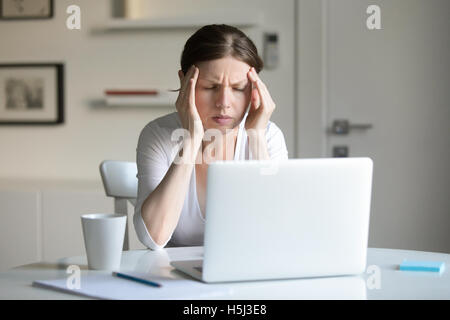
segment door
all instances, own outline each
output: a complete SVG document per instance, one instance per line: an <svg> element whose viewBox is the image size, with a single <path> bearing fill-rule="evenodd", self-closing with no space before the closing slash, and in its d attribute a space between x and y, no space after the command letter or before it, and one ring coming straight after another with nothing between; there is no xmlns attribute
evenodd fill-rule
<svg viewBox="0 0 450 320"><path fill-rule="evenodd" d="M324 109L327 129L323 131L327 156L367 156L374 160L373 190L369 246L434 251L450 252L450 36L450 0L404 0L386 1L346 0L334 1L324 0L322 6L324 53L325 100ZM381 30L368 30L366 20L370 15L365 11L373 3L381 8Z"/></svg>

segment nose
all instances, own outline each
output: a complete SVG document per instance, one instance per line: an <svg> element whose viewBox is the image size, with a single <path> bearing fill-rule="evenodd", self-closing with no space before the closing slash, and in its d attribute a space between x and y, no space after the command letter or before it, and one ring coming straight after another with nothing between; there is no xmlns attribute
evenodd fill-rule
<svg viewBox="0 0 450 320"><path fill-rule="evenodd" d="M218 94L216 101L216 107L218 107L229 108L231 105L231 94L230 90L226 86L222 86L219 91Z"/></svg>

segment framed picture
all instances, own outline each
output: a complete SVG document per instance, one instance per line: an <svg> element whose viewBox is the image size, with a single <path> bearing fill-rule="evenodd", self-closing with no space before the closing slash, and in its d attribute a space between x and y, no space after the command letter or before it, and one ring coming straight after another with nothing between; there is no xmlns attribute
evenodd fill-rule
<svg viewBox="0 0 450 320"><path fill-rule="evenodd" d="M64 99L63 94L64 85L63 81L64 75L64 64L53 64L49 63L47 64L0 64L0 125L49 125L60 124L64 122Z"/></svg>
<svg viewBox="0 0 450 320"><path fill-rule="evenodd" d="M48 19L53 17L53 0L0 0L0 19L14 20L17 19Z"/></svg>

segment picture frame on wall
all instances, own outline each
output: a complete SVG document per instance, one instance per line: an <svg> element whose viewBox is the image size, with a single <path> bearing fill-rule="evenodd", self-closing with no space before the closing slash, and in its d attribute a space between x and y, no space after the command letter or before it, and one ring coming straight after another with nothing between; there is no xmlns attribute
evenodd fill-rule
<svg viewBox="0 0 450 320"><path fill-rule="evenodd" d="M0 19L5 20L28 19L49 19L53 17L53 0L0 0Z"/></svg>
<svg viewBox="0 0 450 320"><path fill-rule="evenodd" d="M51 125L62 124L64 121L64 65L61 63L25 63L21 64L0 64L0 125Z"/></svg>

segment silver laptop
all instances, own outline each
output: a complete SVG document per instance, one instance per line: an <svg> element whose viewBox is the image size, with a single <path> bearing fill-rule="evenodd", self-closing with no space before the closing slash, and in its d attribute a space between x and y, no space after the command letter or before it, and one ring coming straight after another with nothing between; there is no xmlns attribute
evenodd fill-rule
<svg viewBox="0 0 450 320"><path fill-rule="evenodd" d="M207 179L206 216L203 260L187 261L172 261L171 266L204 282L219 282L331 276L360 274L365 271L368 239L373 163L370 158L324 158L320 159L292 159L279 161L265 160L217 161L209 165Z"/></svg>

